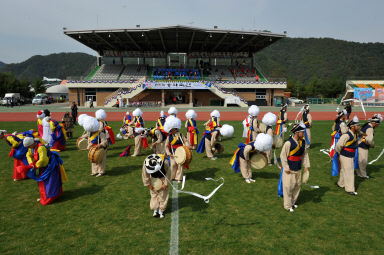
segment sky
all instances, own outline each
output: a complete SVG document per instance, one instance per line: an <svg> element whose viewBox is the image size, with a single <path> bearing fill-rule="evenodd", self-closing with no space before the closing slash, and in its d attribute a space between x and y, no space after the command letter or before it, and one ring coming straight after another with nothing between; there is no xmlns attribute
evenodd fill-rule
<svg viewBox="0 0 384 255"><path fill-rule="evenodd" d="M63 34L63 27L72 30L131 28L139 24L143 27L151 27L175 25L188 25L212 29L215 24L221 29L268 30L275 33L282 33L287 30L287 37L296 37L307 38L311 37L320 38L326 37L357 42L377 42L384 43L384 0L378 0L262 0L195 0L191 1L179 0L144 0L138 1L114 0L1 0L0 17L0 61L7 63L15 63L22 62L34 55L47 55L52 53L69 52L83 52L96 55L96 52Z"/></svg>

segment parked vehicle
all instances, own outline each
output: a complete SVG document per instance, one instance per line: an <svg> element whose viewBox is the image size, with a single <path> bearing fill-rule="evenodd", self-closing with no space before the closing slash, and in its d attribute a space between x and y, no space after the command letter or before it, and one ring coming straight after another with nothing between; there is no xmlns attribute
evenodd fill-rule
<svg viewBox="0 0 384 255"><path fill-rule="evenodd" d="M289 103L302 104L304 103L304 101L299 99L295 97L292 97L288 98Z"/></svg>
<svg viewBox="0 0 384 255"><path fill-rule="evenodd" d="M1 105L19 105L21 104L20 99L20 93L6 93L4 97L1 101Z"/></svg>
<svg viewBox="0 0 384 255"><path fill-rule="evenodd" d="M49 101L49 97L45 94L38 94L33 98L32 103L33 105L38 104L46 104L50 103Z"/></svg>

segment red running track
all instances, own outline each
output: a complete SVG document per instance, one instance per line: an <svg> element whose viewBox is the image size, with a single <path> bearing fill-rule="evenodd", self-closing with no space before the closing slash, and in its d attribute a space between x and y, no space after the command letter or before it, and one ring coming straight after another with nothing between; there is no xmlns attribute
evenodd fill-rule
<svg viewBox="0 0 384 255"><path fill-rule="evenodd" d="M35 112L0 112L0 122L25 121L35 121L37 120ZM224 111L220 113L221 115L221 120L228 121L242 121L248 115L247 111L239 112L226 112ZM312 118L314 120L334 120L336 117L336 112L317 112L313 111L315 112L311 112ZM124 116L125 112L107 112L107 121L122 121ZM143 119L147 121L153 121L157 120L159 116L159 112L143 112ZM197 118L198 121L207 121L210 117L210 111L208 112L197 112L198 117ZM52 112L51 114L52 118L59 121L63 118L64 112ZM357 115L360 120L365 120L364 112L355 112L351 116ZM297 112L288 112L288 119L293 120L296 118ZM178 115L182 120L186 120L185 116L185 112L179 112ZM95 112L79 112L79 114L85 113L89 115L94 116ZM265 113L266 112L262 112L257 119L262 119ZM371 117L372 113L367 113L367 118ZM278 114L277 111L273 113Z"/></svg>

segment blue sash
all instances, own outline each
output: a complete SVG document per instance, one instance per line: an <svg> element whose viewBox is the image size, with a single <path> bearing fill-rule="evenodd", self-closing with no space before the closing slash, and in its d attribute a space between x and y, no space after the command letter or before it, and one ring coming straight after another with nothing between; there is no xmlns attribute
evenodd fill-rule
<svg viewBox="0 0 384 255"><path fill-rule="evenodd" d="M338 176L339 172L339 163L338 159L339 155L336 151L332 159L332 165L331 170L332 176ZM335 148L340 137L340 133L336 133L335 136L335 140L334 142Z"/></svg>
<svg viewBox="0 0 384 255"><path fill-rule="evenodd" d="M246 145L244 143L240 143L238 146L239 150L237 151L235 160L232 166L232 170L233 168L235 173L239 173L240 171L240 162L239 160L240 150L244 149Z"/></svg>
<svg viewBox="0 0 384 255"><path fill-rule="evenodd" d="M354 169L359 169L359 163L358 165L359 160L358 155L358 151L359 147L357 147L355 151L354 164Z"/></svg>
<svg viewBox="0 0 384 255"><path fill-rule="evenodd" d="M204 134L196 150L197 153L204 153L205 151L205 139L210 133L211 135L211 132L207 130L204 133Z"/></svg>
<svg viewBox="0 0 384 255"><path fill-rule="evenodd" d="M281 167L281 171L278 184L278 189L277 193L279 197L283 197L283 186L282 181L283 171L283 167Z"/></svg>
<svg viewBox="0 0 384 255"><path fill-rule="evenodd" d="M305 128L305 140L306 144L310 145L310 143L307 133L307 128Z"/></svg>

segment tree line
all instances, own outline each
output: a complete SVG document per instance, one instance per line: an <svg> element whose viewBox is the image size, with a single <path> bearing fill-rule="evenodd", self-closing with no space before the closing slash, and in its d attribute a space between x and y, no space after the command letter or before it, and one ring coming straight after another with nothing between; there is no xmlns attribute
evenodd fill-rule
<svg viewBox="0 0 384 255"><path fill-rule="evenodd" d="M18 79L13 73L9 72L1 72L0 75L0 97L4 96L6 92L7 93L20 93L20 95L26 98L31 98L36 94L40 93L44 93L46 89L44 85L43 86L43 82L40 78L36 78L31 82L26 79ZM31 88L33 88L35 92L31 91Z"/></svg>
<svg viewBox="0 0 384 255"><path fill-rule="evenodd" d="M261 66L262 70L267 77L282 77L287 78L288 84L288 91L292 91L292 95L302 98L311 97L336 97L337 94L344 93L345 89L345 83L347 79L384 79L384 43L364 43L350 42L328 38L285 38L275 43L261 51L255 54L255 61Z"/></svg>

